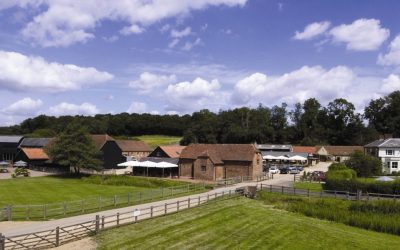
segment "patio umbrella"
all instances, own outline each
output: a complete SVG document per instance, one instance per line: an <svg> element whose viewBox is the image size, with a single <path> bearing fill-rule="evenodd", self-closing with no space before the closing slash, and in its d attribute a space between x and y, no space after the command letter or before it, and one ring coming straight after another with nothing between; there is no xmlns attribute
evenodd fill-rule
<svg viewBox="0 0 400 250"><path fill-rule="evenodd" d="M270 160L275 160L278 158L276 157L271 155L270 155L263 156L263 159Z"/></svg>
<svg viewBox="0 0 400 250"><path fill-rule="evenodd" d="M117 166L124 167L133 167L138 166L140 165L137 165L141 163L137 161L126 161L128 162L124 162L117 165Z"/></svg>
<svg viewBox="0 0 400 250"><path fill-rule="evenodd" d="M378 181L387 182L394 181L394 179L390 177L384 176L380 177L375 179Z"/></svg>
<svg viewBox="0 0 400 250"><path fill-rule="evenodd" d="M27 166L27 162L21 160L14 163L15 168L16 167L26 167Z"/></svg>
<svg viewBox="0 0 400 250"><path fill-rule="evenodd" d="M9 164L9 162L4 161L0 161L0 166L8 166Z"/></svg>
<svg viewBox="0 0 400 250"><path fill-rule="evenodd" d="M164 178L164 170L165 168L169 168L178 167L178 165L167 162L159 162L158 165L159 168L162 168L162 174ZM170 173L171 175L171 170Z"/></svg>
<svg viewBox="0 0 400 250"><path fill-rule="evenodd" d="M294 155L296 156L293 156L289 158L290 160L301 161L305 161L308 159L306 158L298 155Z"/></svg>

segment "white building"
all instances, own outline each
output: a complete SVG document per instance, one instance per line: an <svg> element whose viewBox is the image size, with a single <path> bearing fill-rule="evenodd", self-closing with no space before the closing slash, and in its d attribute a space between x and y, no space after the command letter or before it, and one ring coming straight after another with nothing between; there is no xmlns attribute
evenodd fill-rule
<svg viewBox="0 0 400 250"><path fill-rule="evenodd" d="M387 173L391 173L400 171L400 138L391 138L389 139L383 139L377 140L364 146L364 153L370 155L380 158L382 162L383 172Z"/></svg>

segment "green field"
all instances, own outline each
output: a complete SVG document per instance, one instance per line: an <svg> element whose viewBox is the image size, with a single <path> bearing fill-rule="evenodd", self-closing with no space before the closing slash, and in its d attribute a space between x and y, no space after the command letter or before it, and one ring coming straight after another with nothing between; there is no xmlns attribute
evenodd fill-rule
<svg viewBox="0 0 400 250"><path fill-rule="evenodd" d="M39 204L60 202L84 199L96 196L110 196L118 194L136 193L143 192L148 192L150 188L160 188L164 186L178 185L187 184L183 182L173 181L155 181L158 180L153 178L131 177L126 177L133 180L137 180L138 185L136 186L119 184L111 185L107 185L95 184L80 178L43 177L35 177L33 178L21 178L5 180L0 180L0 207L9 204L15 205L22 204ZM144 183L148 182L147 188Z"/></svg>
<svg viewBox="0 0 400 250"><path fill-rule="evenodd" d="M133 138L136 139L143 141L149 145L150 147L154 149L155 148L158 146L166 145L170 145L179 144L179 143L182 138L182 137L173 136L157 135L144 135L142 136L138 136Z"/></svg>
<svg viewBox="0 0 400 250"><path fill-rule="evenodd" d="M95 239L98 244L99 249L397 249L400 244L400 237L387 234L369 231L332 222L311 218L281 210L276 209L259 201L239 197L187 210L174 214L145 221L135 224L101 232Z"/></svg>
<svg viewBox="0 0 400 250"><path fill-rule="evenodd" d="M295 188L302 189L309 189L313 191L321 191L323 188L322 184L320 183L301 182L295 182L294 185Z"/></svg>

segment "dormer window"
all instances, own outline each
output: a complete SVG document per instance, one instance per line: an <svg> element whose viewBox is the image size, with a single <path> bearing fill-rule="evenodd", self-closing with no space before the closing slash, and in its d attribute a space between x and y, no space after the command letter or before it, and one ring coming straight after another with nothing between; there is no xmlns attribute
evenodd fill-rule
<svg viewBox="0 0 400 250"><path fill-rule="evenodd" d="M386 150L386 155L391 155L389 156L394 155L394 150L389 149L391 150Z"/></svg>

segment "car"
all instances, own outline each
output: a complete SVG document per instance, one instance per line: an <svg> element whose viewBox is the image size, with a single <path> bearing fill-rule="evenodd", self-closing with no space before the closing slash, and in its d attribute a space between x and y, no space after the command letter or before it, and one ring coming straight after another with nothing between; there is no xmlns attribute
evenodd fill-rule
<svg viewBox="0 0 400 250"><path fill-rule="evenodd" d="M277 174L281 172L280 171L277 167L273 166L269 169L269 173L273 174Z"/></svg>
<svg viewBox="0 0 400 250"><path fill-rule="evenodd" d="M296 167L299 171L303 171L304 169L304 167L302 166L298 166Z"/></svg>
<svg viewBox="0 0 400 250"><path fill-rule="evenodd" d="M289 167L289 174L299 174L300 172L300 170L296 167Z"/></svg>
<svg viewBox="0 0 400 250"><path fill-rule="evenodd" d="M280 173L283 174L288 174L290 170L291 169L287 167L284 167L280 168Z"/></svg>

